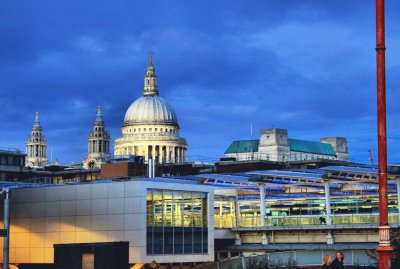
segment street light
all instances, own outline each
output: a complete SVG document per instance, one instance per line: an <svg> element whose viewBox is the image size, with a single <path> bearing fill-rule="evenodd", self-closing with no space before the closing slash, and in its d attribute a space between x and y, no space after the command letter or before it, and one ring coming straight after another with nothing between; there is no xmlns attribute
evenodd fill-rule
<svg viewBox="0 0 400 269"><path fill-rule="evenodd" d="M390 245L390 227L388 221L388 206L387 183L387 150L386 127L386 95L385 72L385 25L384 0L376 0L376 45L377 67L377 102L378 136L378 170L379 192L379 245L377 249L378 259L378 269L385 269L390 268L392 249Z"/></svg>

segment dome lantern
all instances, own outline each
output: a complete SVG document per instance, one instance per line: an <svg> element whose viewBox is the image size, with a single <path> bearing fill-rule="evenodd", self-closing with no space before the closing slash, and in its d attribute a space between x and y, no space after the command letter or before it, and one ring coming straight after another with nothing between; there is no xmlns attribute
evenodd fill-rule
<svg viewBox="0 0 400 269"><path fill-rule="evenodd" d="M151 95L158 95L157 82L157 76L156 76L154 67L152 62L153 52L150 51L149 56L149 64L147 68L146 74L144 80L144 87L143 94L144 96Z"/></svg>

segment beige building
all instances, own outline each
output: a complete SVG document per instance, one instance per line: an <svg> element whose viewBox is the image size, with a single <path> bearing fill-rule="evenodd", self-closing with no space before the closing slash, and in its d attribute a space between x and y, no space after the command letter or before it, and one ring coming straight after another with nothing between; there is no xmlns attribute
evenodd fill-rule
<svg viewBox="0 0 400 269"><path fill-rule="evenodd" d="M145 160L153 159L160 163L177 163L184 162L186 157L187 145L186 140L178 135L180 129L176 114L172 106L168 104L166 100L159 96L159 92L157 88L157 78L152 61L152 56L150 53L149 63L144 80L144 84L143 95L134 101L127 110L122 128L122 137L115 140L114 149L114 153L116 157L126 155L130 155L145 156Z"/></svg>
<svg viewBox="0 0 400 269"><path fill-rule="evenodd" d="M38 112L36 112L35 119L31 132L28 137L25 143L26 147L26 152L27 156L25 166L35 168L40 168L44 166L49 164L47 156L47 140L44 134L43 134L41 125L40 125Z"/></svg>
<svg viewBox="0 0 400 269"><path fill-rule="evenodd" d="M54 244L104 243L109 242L129 242L129 264L148 263L155 259L160 263L203 262L214 260L213 197L213 187L199 184L189 184L157 178L155 179L139 178L120 182L98 182L91 184L78 184L37 186L32 188L13 189L11 197L10 230L10 264L50 264L54 262ZM0 252L3 253L3 244L0 244ZM4 222L1 217L0 226ZM1 262L4 255L0 255Z"/></svg>

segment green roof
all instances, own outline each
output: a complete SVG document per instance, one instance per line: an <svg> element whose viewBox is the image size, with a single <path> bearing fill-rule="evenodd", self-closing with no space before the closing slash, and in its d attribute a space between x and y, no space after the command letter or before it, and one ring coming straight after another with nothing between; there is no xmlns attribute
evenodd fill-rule
<svg viewBox="0 0 400 269"><path fill-rule="evenodd" d="M336 153L332 145L330 144L318 142L301 140L297 139L288 139L290 151L299 152L310 153L314 154L327 155L335 156ZM241 140L237 141L233 141L224 154L241 153L254 152L258 152L259 140Z"/></svg>
<svg viewBox="0 0 400 269"><path fill-rule="evenodd" d="M239 141L233 141L226 151L225 150L225 154L236 153L256 152L258 152L259 140L241 140Z"/></svg>
<svg viewBox="0 0 400 269"><path fill-rule="evenodd" d="M330 144L323 143L319 142L307 141L295 139L288 139L290 150L293 151L300 152L317 154L326 155L336 155L335 151L332 145Z"/></svg>

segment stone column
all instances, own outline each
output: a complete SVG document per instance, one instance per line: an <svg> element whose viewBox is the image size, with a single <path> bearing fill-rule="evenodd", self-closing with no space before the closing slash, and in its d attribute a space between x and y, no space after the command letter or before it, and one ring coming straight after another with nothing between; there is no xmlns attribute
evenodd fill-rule
<svg viewBox="0 0 400 269"><path fill-rule="evenodd" d="M181 156L180 153L180 147L178 147L176 148L177 154L177 162L180 163L181 162L180 157Z"/></svg>
<svg viewBox="0 0 400 269"><path fill-rule="evenodd" d="M182 163L186 160L183 159L183 148L181 147L180 149L179 147L181 159L181 163Z"/></svg>
<svg viewBox="0 0 400 269"><path fill-rule="evenodd" d="M159 149L160 153L159 157L160 163L164 163L164 154L163 150L164 146L162 145L160 145Z"/></svg>
<svg viewBox="0 0 400 269"><path fill-rule="evenodd" d="M144 149L144 153L145 161L148 161L148 146L145 146Z"/></svg>
<svg viewBox="0 0 400 269"><path fill-rule="evenodd" d="M331 209L330 196L329 181L325 181L324 183L325 191L326 209L327 225L331 225Z"/></svg>
<svg viewBox="0 0 400 269"><path fill-rule="evenodd" d="M170 147L171 151L171 162L174 163L175 163L175 147Z"/></svg>
<svg viewBox="0 0 400 269"><path fill-rule="evenodd" d="M152 148L152 159L155 160L156 156L156 151L155 147L156 147L153 143Z"/></svg>

